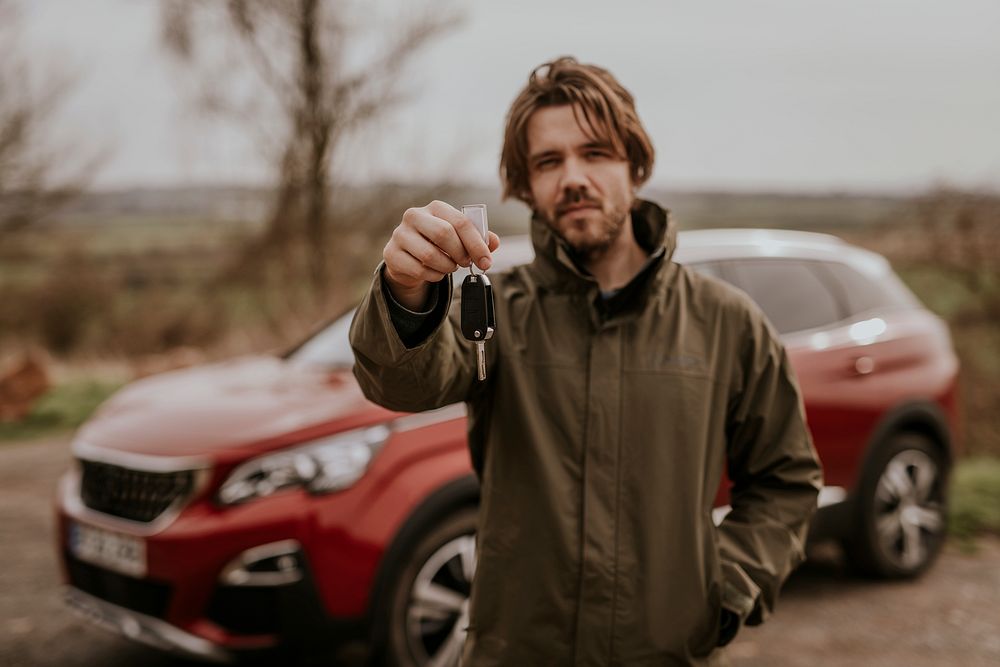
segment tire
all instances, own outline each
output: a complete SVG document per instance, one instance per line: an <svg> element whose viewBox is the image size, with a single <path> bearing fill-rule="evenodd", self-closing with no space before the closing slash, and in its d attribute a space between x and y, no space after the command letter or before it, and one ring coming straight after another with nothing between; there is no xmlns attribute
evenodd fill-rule
<svg viewBox="0 0 1000 667"><path fill-rule="evenodd" d="M430 665L457 665L468 625L468 599L476 562L475 539L477 510L474 506L457 510L436 523L420 538L394 577L387 592L389 602L385 621L387 625L385 656L387 664L393 667L424 667Z"/></svg>
<svg viewBox="0 0 1000 667"><path fill-rule="evenodd" d="M878 448L864 469L854 501L855 529L844 544L850 565L859 573L880 578L900 579L918 576L932 564L939 554L947 533L947 493L948 461L942 449L924 435L906 432L892 435Z"/></svg>

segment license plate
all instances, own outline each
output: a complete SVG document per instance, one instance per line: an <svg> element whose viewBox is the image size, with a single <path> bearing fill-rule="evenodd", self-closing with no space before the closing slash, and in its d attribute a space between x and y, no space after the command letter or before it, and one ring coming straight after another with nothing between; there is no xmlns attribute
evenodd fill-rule
<svg viewBox="0 0 1000 667"><path fill-rule="evenodd" d="M72 554L83 561L135 577L143 577L146 573L146 555L145 542L140 538L108 531L75 523L71 523L69 530L69 547Z"/></svg>

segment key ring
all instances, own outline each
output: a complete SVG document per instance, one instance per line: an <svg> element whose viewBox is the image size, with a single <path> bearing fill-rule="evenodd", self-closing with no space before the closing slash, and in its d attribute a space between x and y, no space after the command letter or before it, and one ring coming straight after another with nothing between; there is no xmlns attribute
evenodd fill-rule
<svg viewBox="0 0 1000 667"><path fill-rule="evenodd" d="M462 214L468 217L483 239L488 244L488 222L485 204L473 204L471 205L463 205L461 209ZM472 275L477 275L475 268L475 261L470 258L470 264L469 268Z"/></svg>

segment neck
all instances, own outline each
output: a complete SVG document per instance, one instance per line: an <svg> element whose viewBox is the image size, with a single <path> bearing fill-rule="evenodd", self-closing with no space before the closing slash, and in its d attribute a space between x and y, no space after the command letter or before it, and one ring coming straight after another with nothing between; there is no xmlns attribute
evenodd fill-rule
<svg viewBox="0 0 1000 667"><path fill-rule="evenodd" d="M601 290L605 292L625 286L640 270L648 258L648 254L637 242L632 229L631 216L627 216L618 236L612 244L601 253L592 255L585 260L584 265L597 281Z"/></svg>

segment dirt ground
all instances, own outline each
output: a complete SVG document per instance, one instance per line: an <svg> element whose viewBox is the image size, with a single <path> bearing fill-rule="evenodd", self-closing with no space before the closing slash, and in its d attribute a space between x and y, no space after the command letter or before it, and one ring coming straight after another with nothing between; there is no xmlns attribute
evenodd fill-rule
<svg viewBox="0 0 1000 667"><path fill-rule="evenodd" d="M844 571L837 550L828 545L813 550L812 559L789 580L775 615L762 627L744 629L727 652L734 667L862 666L871 667L1000 666L1000 538L980 538L973 553L966 553L951 544L933 569L917 582L883 583L855 579ZM49 666L72 667L177 666L197 664L157 653L87 625L63 607L53 540L53 493L58 476L69 465L68 440L64 437L22 444L0 444L0 562L5 564L0 574L0 664L8 667Z"/></svg>

